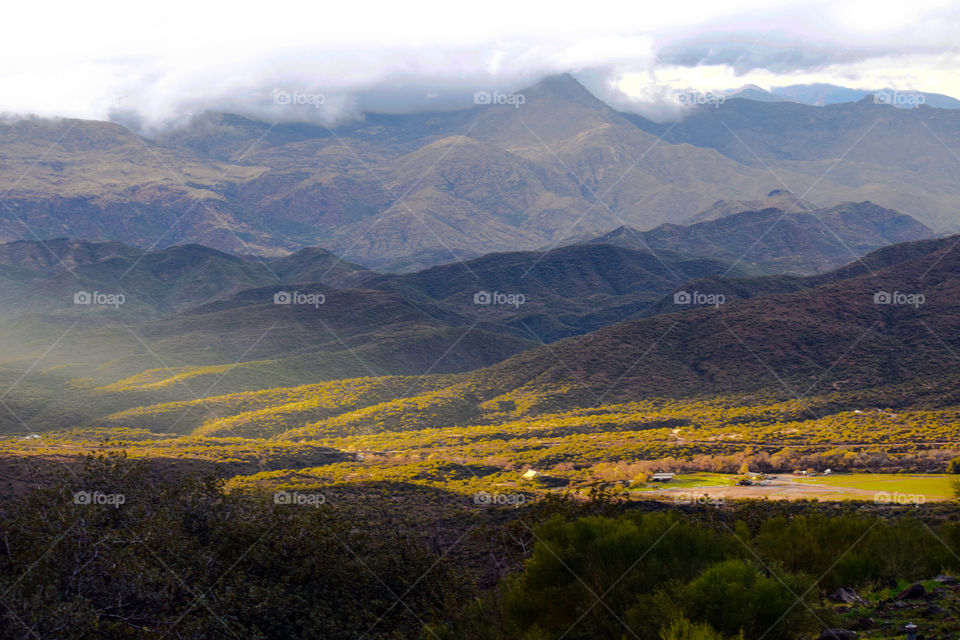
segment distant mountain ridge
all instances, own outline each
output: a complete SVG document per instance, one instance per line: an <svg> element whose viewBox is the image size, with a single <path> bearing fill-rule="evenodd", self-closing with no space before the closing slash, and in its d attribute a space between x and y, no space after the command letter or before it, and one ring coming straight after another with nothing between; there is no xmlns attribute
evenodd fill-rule
<svg viewBox="0 0 960 640"><path fill-rule="evenodd" d="M79 291L121 294L125 296L123 314L150 317L178 312L213 300L226 298L246 289L277 284L321 283L331 286L341 286L360 281L367 272L363 267L344 261L323 249L311 248L277 259L267 259L233 255L199 245L179 245L147 252L118 242L95 242L60 238L43 242L19 241L0 245L0 316L75 309L73 295Z"/></svg>
<svg viewBox="0 0 960 640"><path fill-rule="evenodd" d="M733 388L745 381L777 385L768 367L787 381L806 380L809 385L825 385L842 380L849 387L895 382L960 366L949 351L959 339L950 328L957 319L955 302L960 294L960 255L954 249L956 237L907 244L907 254L871 275L851 264L852 273L795 293L777 294L719 306L694 309L675 304L676 312L642 320L632 320L553 345L554 363L547 363L548 352L536 349L494 367L490 374L503 377L537 370L528 359L537 359L553 373L537 372L536 381L574 381L574 372L581 372L587 384L602 392L604 382L613 383L628 365L653 344L653 350L619 385L613 397L626 398L632 393L668 393L671 387L695 394L705 385ZM876 303L877 292L923 292L926 301L919 305ZM559 359L567 366L553 364Z"/></svg>
<svg viewBox="0 0 960 640"><path fill-rule="evenodd" d="M954 160L947 150L960 144L960 111L929 108L902 110L871 102L811 107L795 103L729 99L721 106L690 110L681 123L663 125L609 108L570 76L556 76L525 89L523 106L481 105L461 111L390 116L371 114L333 129L311 124L271 124L227 114L201 114L188 127L148 140L113 122L30 119L0 123L0 180L12 186L3 199L9 208L0 219L0 240L68 237L118 241L143 248L195 243L238 254L282 255L309 246L322 246L351 262L382 270L409 270L504 251L533 250L622 226L644 229L683 221L719 200L748 201L776 189L789 188L820 207L840 201L869 201L908 213L939 232L957 228L954 204L960 196Z"/></svg>
<svg viewBox="0 0 960 640"><path fill-rule="evenodd" d="M815 204L807 201L784 189L777 189L770 192L765 198L748 200L718 200L709 207L685 220L683 224L688 225L709 220L713 220L733 214L748 211L758 211L770 208L775 208L784 211L801 211L814 210L818 208Z"/></svg>
<svg viewBox="0 0 960 640"><path fill-rule="evenodd" d="M759 101L791 101L813 106L821 106L851 102L856 102L868 97L882 103L886 102L897 108L916 108L922 104L937 108L950 109L960 108L960 100L944 94L916 91L902 91L890 88L868 90L856 89L825 83L812 83L773 87L768 90L755 85L749 85L724 93L730 98L742 98ZM902 95L904 99L896 99L897 95Z"/></svg>
<svg viewBox="0 0 960 640"><path fill-rule="evenodd" d="M960 235L891 246L864 257L862 261L827 274L806 277L774 276L738 280L709 278L694 284L701 293L739 290L745 295L733 296L718 305L689 305L668 295L656 316L630 319L584 335L533 348L487 368L430 381L427 388L400 399L374 399L329 419L309 412L309 405L292 405L297 390L281 392L283 420L270 410L248 413L240 423L211 422L211 434L238 435L223 428L231 424L243 434L267 434L295 439L333 433L355 433L361 429L421 429L497 424L570 411L602 419L612 405L663 398L703 398L720 394L748 399L768 395L795 402L797 411L817 416L804 408L804 398L819 394L870 389L887 385L916 384L920 390L927 382L948 380L960 372L955 353L960 347L960 338L953 329L959 318L955 302L960 294L960 254L954 250ZM110 423L135 426L138 415L155 422L182 409L179 405L159 405L113 416ZM924 294L923 302L907 303L899 298ZM883 296L897 293L897 300Z"/></svg>
<svg viewBox="0 0 960 640"><path fill-rule="evenodd" d="M956 206L960 193L953 193L960 171L952 149L960 147L960 110L930 108L900 109L868 99L819 107L790 102L769 102L732 98L718 105L692 108L679 123L656 123L639 116L629 116L638 127L671 143L712 149L745 165L763 169L780 178L776 189L786 189L821 207L839 201L871 201L883 207L907 213L937 232L956 232L960 227Z"/></svg>
<svg viewBox="0 0 960 640"><path fill-rule="evenodd" d="M748 202L718 202L692 219L702 221L686 226L667 224L645 232L622 227L589 242L657 251L675 251L686 255L709 256L729 264L740 263L762 273L807 275L838 268L882 246L933 237L933 232L910 216L865 202L843 204L827 208L811 209L790 193L774 192L768 200ZM753 205L765 205L777 202L781 207L770 206L759 210L751 209Z"/></svg>
<svg viewBox="0 0 960 640"><path fill-rule="evenodd" d="M68 421L77 422L151 403L194 400L203 388L228 393L365 376L456 374L463 376L444 395L458 406L497 400L493 405L541 411L542 402L587 403L591 394L578 391L587 383L596 395L623 375L623 387L611 400L637 394L680 393L757 387L770 372L751 357L751 350L793 379L814 381L826 371L837 384L880 384L938 371L932 348L953 349L954 301L960 294L954 236L887 246L837 270L814 276L750 276L750 267L663 250L653 252L603 244L581 244L543 252L496 254L407 274L378 274L347 265L346 288L297 282L247 286L244 278L260 278L264 267L256 260L195 246L173 247L143 256L137 281L170 291L168 305L198 296L186 310L96 308L72 304L72 291L64 291L65 307L46 313L24 310L0 324L0 377L19 384L20 392L8 399L16 416L39 428ZM65 241L50 247L85 279L127 268L138 253L115 243L95 244ZM292 259L266 261L295 278L340 264L324 251L306 250ZM923 293L927 302L917 308L875 303L876 293ZM736 214L683 229L735 222L752 214L781 215L774 209ZM678 298L681 292L725 297L719 307ZM836 350L852 344L867 348L867 356L852 350L842 367L830 368L827 361L845 355ZM28 243L0 247L0 257L31 255ZM7 285L23 275L8 264L2 280ZM62 266L50 267L68 283L78 283ZM931 328L947 346L927 339ZM750 348L723 334L733 330ZM34 269L44 248L36 242ZM38 293L50 289L26 278ZM899 362L903 350L920 349ZM23 429L9 420L0 426ZM191 272L201 280L181 279ZM222 290L229 282L239 290Z"/></svg>
<svg viewBox="0 0 960 640"><path fill-rule="evenodd" d="M535 252L509 252L484 256L399 275L380 275L314 246L280 258L234 255L199 245L181 245L146 251L113 241L101 243L63 239L44 242L20 241L0 245L0 315L76 310L71 296L78 291L124 293L124 316L157 317L173 314L216 300L226 300L245 290L279 285L316 284L337 288L366 288L395 291L407 297L454 305L469 318L476 310L468 294L485 288L525 293L530 303L512 321L525 318L547 341L596 329L640 310L684 280L716 275L809 274L837 268L881 246L931 237L933 232L909 216L868 203L851 203L815 210L788 192L775 191L762 201L719 201L693 219L709 218L689 226L666 224L643 233L625 226L578 244Z"/></svg>
<svg viewBox="0 0 960 640"><path fill-rule="evenodd" d="M793 291L771 291L756 297L700 307L673 302L673 312L622 322L595 332L527 351L494 366L466 374L450 382L449 394L417 396L397 405L370 408L336 418L338 429L389 418L393 424L416 423L428 405L432 428L494 423L574 410L604 412L607 405L656 398L695 397L721 393L740 394L773 393L800 403L810 394L866 388L956 375L960 368L955 356L960 340L952 329L959 320L955 302L960 294L960 255L953 248L960 236L895 246L864 259L876 270L872 275L857 264L834 274L807 277ZM877 293L924 293L923 304L877 301ZM308 437L312 425L287 433L291 437Z"/></svg>

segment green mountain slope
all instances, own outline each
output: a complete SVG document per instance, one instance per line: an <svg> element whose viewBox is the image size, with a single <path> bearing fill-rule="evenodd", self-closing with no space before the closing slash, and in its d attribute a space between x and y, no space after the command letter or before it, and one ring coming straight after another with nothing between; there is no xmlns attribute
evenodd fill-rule
<svg viewBox="0 0 960 640"><path fill-rule="evenodd" d="M676 306L677 312L622 323L521 354L495 366L469 374L450 388L451 400L426 396L336 417L335 427L348 430L362 425L411 423L428 415L442 416L432 426L483 423L519 417L665 396L676 397L733 392L746 393L773 388L792 398L836 390L859 389L957 373L960 362L955 355L960 348L954 327L958 319L960 255L951 250L958 237L906 246L904 259L869 275L852 268L843 277L811 287L798 286L793 293L779 293L707 307ZM875 294L923 294L923 304L876 304ZM334 424L321 421L312 429L327 432ZM308 435L312 428L304 426L296 435ZM443 407L457 408L450 414Z"/></svg>
<svg viewBox="0 0 960 640"><path fill-rule="evenodd" d="M150 406L149 402L109 417L108 424L158 429L174 413L193 408L183 427L219 435L259 434L283 438L339 437L412 430L428 438L429 429L502 424L560 412L604 416L607 406L620 403L736 394L748 400L758 394L794 401L802 413L805 398L842 392L859 393L899 385L904 389L923 380L934 381L960 375L960 346L954 328L958 319L960 256L953 250L960 236L890 246L834 272L809 277L707 278L688 283L703 293L722 293L728 297L720 306L677 305L670 295L653 310L659 315L629 320L586 334L528 350L490 367L451 376L432 376L408 385L384 379L391 392L368 394L357 404L330 405L315 398L327 387L268 391L279 396L248 404L223 396L211 401L223 412L211 413L197 403ZM884 292L894 299L885 304Z"/></svg>

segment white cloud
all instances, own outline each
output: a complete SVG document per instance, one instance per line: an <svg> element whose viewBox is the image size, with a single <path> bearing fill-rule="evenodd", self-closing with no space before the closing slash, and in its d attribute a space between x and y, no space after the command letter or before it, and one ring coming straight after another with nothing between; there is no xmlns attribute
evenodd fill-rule
<svg viewBox="0 0 960 640"><path fill-rule="evenodd" d="M497 0L469 6L443 1L348 3L293 2L272 5L174 0L147 10L132 3L19 3L6 9L6 35L0 42L0 111L103 119L118 109L136 112L149 125L159 125L208 109L246 113L269 119L338 119L362 109L405 111L464 106L477 88L514 90L550 73L579 70L592 90L619 107L661 112L675 88L711 89L753 82L763 85L818 81L861 87L896 86L960 95L957 70L959 12L950 2L921 0L891 5L860 0L771 3L759 0L641 4L598 0L591 5ZM274 105L275 89L325 97L320 107Z"/></svg>

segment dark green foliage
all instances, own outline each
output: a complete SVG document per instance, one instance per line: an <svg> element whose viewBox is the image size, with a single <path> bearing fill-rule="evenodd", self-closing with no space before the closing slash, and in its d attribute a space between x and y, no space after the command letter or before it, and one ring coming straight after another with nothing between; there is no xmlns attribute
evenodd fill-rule
<svg viewBox="0 0 960 640"><path fill-rule="evenodd" d="M950 520L936 524L911 517L880 519L843 510L783 503L769 508L678 512L622 501L614 491L600 490L587 502L555 496L459 538L461 549L448 557L449 543L429 552L419 529L389 515L381 505L353 503L344 495L318 507L277 503L265 492L224 492L220 479L196 478L176 483L158 481L148 467L119 457L92 459L78 477L66 477L0 510L0 592L4 605L0 638L280 638L430 638L438 640L523 640L619 638L674 640L742 640L803 638L836 621L838 613L823 603L824 595L842 585L865 593L960 570L960 526ZM497 587L484 592L470 586L477 556L495 556L508 571ZM77 490L124 496L123 505L74 504Z"/></svg>
<svg viewBox="0 0 960 640"><path fill-rule="evenodd" d="M742 632L746 638L757 638L768 632L773 637L790 637L805 628L814 628L815 621L809 610L811 603L802 601L809 593L803 579L794 576L782 577L768 575L753 562L739 559L715 564L677 592L677 599L686 615L705 621L724 634L732 635Z"/></svg>
<svg viewBox="0 0 960 640"><path fill-rule="evenodd" d="M616 517L589 516L573 520L556 517L533 529L536 545L522 572L506 578L494 595L474 602L454 628L431 628L443 639L534 640L562 637L577 640L600 638L660 638L664 640L783 639L810 637L837 620L835 612L823 604L825 594L841 585L866 590L893 583L917 580L960 569L960 562L950 549L960 548L960 526L948 522L933 528L912 517L884 520L849 514L831 516L813 511L788 518L777 516L751 527L742 521L730 525L726 518L700 517L673 512L651 513L632 512Z"/></svg>
<svg viewBox="0 0 960 640"><path fill-rule="evenodd" d="M709 624L703 623L692 623L685 618L681 617L676 619L667 627L661 631L660 640L724 640L723 635L712 628Z"/></svg>
<svg viewBox="0 0 960 640"><path fill-rule="evenodd" d="M669 515L659 514L646 517L629 517L620 519L586 518L568 524L556 519L547 523L538 533L538 544L523 576L508 585L504 595L504 610L518 633L536 624L556 635L570 629L569 638L616 637L624 629L610 610L622 615L637 595L672 578L693 578L698 568L736 552L729 539L717 545L713 534Z"/></svg>
<svg viewBox="0 0 960 640"><path fill-rule="evenodd" d="M960 474L960 457L952 459L949 463L947 467L946 472L952 474Z"/></svg>
<svg viewBox="0 0 960 640"><path fill-rule="evenodd" d="M464 594L465 579L418 543L378 521L350 521L337 515L335 506L275 505L272 495L226 495L217 479L191 480L176 484L152 482L144 468L121 459L92 461L82 476L36 492L0 514L0 589L5 607L0 614L0 638L205 638L283 639L416 637L425 619L444 618ZM73 492L83 490L125 495L124 505L74 505Z"/></svg>
<svg viewBox="0 0 960 640"><path fill-rule="evenodd" d="M794 572L800 571L821 577L820 584L825 590L844 586L885 582L898 579L915 580L935 575L945 567L955 567L959 564L947 541L958 539L956 525L948 523L940 526L938 532L914 518L903 518L888 522L875 518L847 515L828 517L821 513L802 517L776 517L765 522L754 541L758 553L767 561Z"/></svg>
<svg viewBox="0 0 960 640"><path fill-rule="evenodd" d="M588 517L569 522L554 517L537 530L535 549L522 574L509 578L498 593L495 604L476 604L469 615L484 619L490 638L563 638L578 639L634 637L711 638L736 635L743 629L756 637L781 617L795 628L810 627L810 615L804 606L787 610L796 599L790 591L800 589L800 577L790 576L791 588L749 560L749 551L732 532L720 531L674 513L641 514L633 513L616 518ZM711 602L709 593L717 591L724 595ZM466 632L457 637L479 637Z"/></svg>

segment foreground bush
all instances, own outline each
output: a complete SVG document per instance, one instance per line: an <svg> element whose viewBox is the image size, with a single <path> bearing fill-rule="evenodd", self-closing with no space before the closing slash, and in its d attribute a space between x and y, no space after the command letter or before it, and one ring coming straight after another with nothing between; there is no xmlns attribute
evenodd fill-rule
<svg viewBox="0 0 960 640"><path fill-rule="evenodd" d="M442 560L400 534L374 522L350 522L329 505L274 504L273 496L226 494L214 479L154 483L145 469L121 459L93 461L79 478L66 478L56 486L37 491L0 514L0 638L108 639L113 638L234 638L253 639L382 638L417 637L425 620L444 617L463 597L465 581Z"/></svg>
<svg viewBox="0 0 960 640"><path fill-rule="evenodd" d="M951 549L960 549L960 526L949 521L933 528L910 516L888 520L848 514L831 517L816 513L787 517L771 516L750 526L743 522L731 523L724 517L632 512L616 517L589 517L570 520L558 516L535 529L535 549L520 573L507 577L494 594L477 599L457 624L429 630L444 639L535 640L554 638L589 640L596 638L670 640L785 640L816 637L827 624L836 623L835 612L822 604L825 594L841 585L865 589L933 577L939 573L960 571L960 560Z"/></svg>

